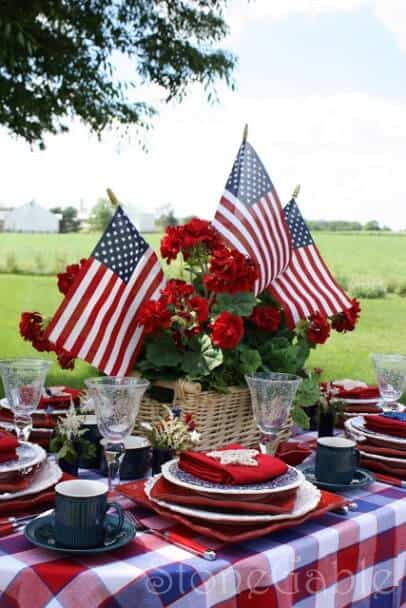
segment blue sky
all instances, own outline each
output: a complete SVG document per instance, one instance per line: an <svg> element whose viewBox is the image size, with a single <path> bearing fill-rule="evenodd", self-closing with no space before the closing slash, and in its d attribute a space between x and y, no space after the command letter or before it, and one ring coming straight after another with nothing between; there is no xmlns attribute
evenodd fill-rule
<svg viewBox="0 0 406 608"><path fill-rule="evenodd" d="M0 132L0 157L3 169L0 202L20 204L34 198L43 205L78 204L81 198L89 208L109 185L123 201L147 211L171 202L180 215L198 214L208 218L212 217L239 144L244 123L249 122L250 140L262 158L283 201L287 201L296 183L302 183L302 193L299 202L306 217L315 218L367 220L373 218L397 228L406 228L406 182L404 175L406 142L406 2L401 0L231 0L227 16L232 31L225 44L239 56L239 64L234 76L237 86L234 92L219 85L220 104L208 105L201 91L193 90L182 105L162 106L153 131L147 137L148 155L140 150L134 137L122 141L115 133L107 133L100 144L81 124L73 123L69 134L48 138L46 152L33 151L24 143L13 140L4 130ZM159 100L161 92L152 86L142 92L148 99Z"/></svg>

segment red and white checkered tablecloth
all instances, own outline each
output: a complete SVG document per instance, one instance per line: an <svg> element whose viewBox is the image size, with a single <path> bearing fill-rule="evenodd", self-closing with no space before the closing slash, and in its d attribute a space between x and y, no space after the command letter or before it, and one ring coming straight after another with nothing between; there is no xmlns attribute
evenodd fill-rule
<svg viewBox="0 0 406 608"><path fill-rule="evenodd" d="M139 533L131 543L113 553L86 557L67 557L33 547L20 532L0 540L0 608L94 608L98 607L109 608L285 608L398 608L406 605L406 489L375 482L366 489L350 494L358 504L358 511L343 515L330 513L291 529L245 543L225 546L208 539L208 544L217 550L218 559L210 563L149 534ZM169 524L163 518L141 510L125 499L123 505L132 508L144 523L163 528Z"/></svg>

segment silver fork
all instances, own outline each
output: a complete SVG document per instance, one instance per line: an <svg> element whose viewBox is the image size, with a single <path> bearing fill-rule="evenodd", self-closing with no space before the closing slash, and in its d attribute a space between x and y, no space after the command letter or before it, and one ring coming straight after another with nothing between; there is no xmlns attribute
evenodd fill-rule
<svg viewBox="0 0 406 608"><path fill-rule="evenodd" d="M180 548L209 561L213 561L217 559L217 556L215 551L211 549L206 549L202 548L201 550L190 546L172 537L171 533L167 531L162 531L145 526L134 514L129 511L126 511L126 516L135 526L137 530L154 535L171 544Z"/></svg>

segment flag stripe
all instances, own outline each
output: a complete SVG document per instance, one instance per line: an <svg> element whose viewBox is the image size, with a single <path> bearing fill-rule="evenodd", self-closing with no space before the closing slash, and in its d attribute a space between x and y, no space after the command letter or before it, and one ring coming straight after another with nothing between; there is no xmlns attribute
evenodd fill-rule
<svg viewBox="0 0 406 608"><path fill-rule="evenodd" d="M312 263L309 253L299 248L297 251L297 257L298 261L306 270L308 274L312 276L316 291L319 290L319 297L323 297L326 303L326 310L328 310L328 316L335 313L333 312L341 307L333 292L331 292L325 284L317 266Z"/></svg>
<svg viewBox="0 0 406 608"><path fill-rule="evenodd" d="M91 260L91 263L87 265L86 272L83 272L79 278L78 276L78 284L72 297L70 299L67 295L61 307L57 314L57 319L53 322L51 322L51 330L49 334L49 339L54 343L58 343L60 337L67 323L69 323L70 319L79 305L91 282L101 265L95 260Z"/></svg>
<svg viewBox="0 0 406 608"><path fill-rule="evenodd" d="M105 316L99 328L96 328L97 332L95 339L84 359L97 367L97 363L95 358L98 351L103 340L106 335L106 331L113 316L117 308L126 289L126 284L119 279L120 284L115 296L110 302L109 307L107 308Z"/></svg>
<svg viewBox="0 0 406 608"><path fill-rule="evenodd" d="M77 319L76 324L71 327L67 332L67 336L64 341L65 347L73 356L77 356L80 346L78 347L78 342L86 337L83 332L85 325L87 325L90 317L94 315L97 309L103 301L104 293L111 280L115 280L115 276L108 267L101 266L88 289L89 294L89 298L83 297L85 305Z"/></svg>
<svg viewBox="0 0 406 608"><path fill-rule="evenodd" d="M107 373L111 373L116 365L122 360L126 345L129 341L131 336L128 336L127 331L131 325L131 321L134 321L133 333L137 324L135 320L137 312L141 303L145 300L149 300L156 287L159 282L158 276L161 272L159 264L151 257L151 266L147 265L144 270L144 277L140 277L135 285L131 295L131 301L127 302L125 309L119 320L113 333L113 344L109 349L110 355L103 366Z"/></svg>
<svg viewBox="0 0 406 608"><path fill-rule="evenodd" d="M110 372L114 375L125 375L131 367L132 361L132 356L141 337L142 329L137 325L136 316L133 314L133 318L129 320L128 326L121 344L121 347L115 363ZM159 297L161 289L165 286L165 278L159 264L154 266L155 276L151 273L148 279L152 279L145 293L144 300L155 299ZM106 369L110 368L108 363Z"/></svg>
<svg viewBox="0 0 406 608"><path fill-rule="evenodd" d="M257 236L251 225L252 218L249 216L248 221L245 217L245 208L236 201L232 202L223 197L220 203L221 214L227 218L234 226L234 231L237 230L240 234L244 236L246 240L249 244L249 248L251 260L255 262L259 272L259 288L262 292L264 282L263 277L265 271L266 265L259 248L259 244L257 240Z"/></svg>
<svg viewBox="0 0 406 608"><path fill-rule="evenodd" d="M291 265L290 266L298 281L306 291L312 302L312 311L325 311L329 317L333 311L329 303L325 298L320 287L316 282L316 274L313 268L308 268L303 262L300 255L300 248L297 249L292 257Z"/></svg>
<svg viewBox="0 0 406 608"><path fill-rule="evenodd" d="M341 309L351 308L351 303L349 299L337 284L333 278L330 272L324 263L322 262L321 257L316 246L312 245L308 247L308 253L311 257L315 265L323 277L325 283L328 287L336 296L340 303ZM340 313L340 310L335 311Z"/></svg>
<svg viewBox="0 0 406 608"><path fill-rule="evenodd" d="M99 350L95 357L95 361L97 366L104 370L107 363L113 353L113 348L115 341L115 337L119 331L127 310L136 295L142 284L148 275L148 273L156 262L156 255L149 248L140 261L137 267L137 273L133 275L131 279L127 285L120 302L110 321L106 330L105 335L100 345Z"/></svg>
<svg viewBox="0 0 406 608"><path fill-rule="evenodd" d="M79 357L86 360L87 355L92 361L92 344L94 346L98 339L99 334L103 333L103 327L106 323L110 313L111 315L111 307L120 289L123 290L125 285L119 278L113 275L111 282L107 287L106 290L107 297L99 299L99 305L92 316L88 323L85 327L83 332L84 340L78 352Z"/></svg>
<svg viewBox="0 0 406 608"><path fill-rule="evenodd" d="M269 222L262 206L262 198L258 203L251 208L251 212L256 214L257 219L260 226L263 227L264 239L264 246L269 264L268 269L268 277L267 286L277 275L277 261L278 253L275 247L274 241L272 237Z"/></svg>
<svg viewBox="0 0 406 608"><path fill-rule="evenodd" d="M264 206L265 210L271 214L271 223L274 229L271 234L275 234L276 237L280 244L280 262L278 270L278 274L282 273L288 265L291 257L291 245L289 235L288 227L285 220L282 208L279 202L279 199L274 197L274 193L270 193L266 198L269 205Z"/></svg>

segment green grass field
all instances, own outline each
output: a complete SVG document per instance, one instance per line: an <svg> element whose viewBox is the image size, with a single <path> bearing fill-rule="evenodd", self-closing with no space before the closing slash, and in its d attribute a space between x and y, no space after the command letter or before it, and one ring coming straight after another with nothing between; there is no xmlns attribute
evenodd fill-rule
<svg viewBox="0 0 406 608"><path fill-rule="evenodd" d="M406 281L406 234L340 233L316 232L314 236L323 256L331 269L338 277L346 277L350 282L369 281L387 282L393 280L398 282ZM0 271L9 270L10 263L14 263L25 272L44 274L58 272L68 263L72 263L83 257L87 257L97 242L100 235L94 233L86 234L29 235L0 233ZM158 250L160 234L148 234L144 237Z"/></svg>
<svg viewBox="0 0 406 608"><path fill-rule="evenodd" d="M354 377L370 381L374 378L369 356L373 350L382 351L405 352L403 323L406 313L406 299L395 295L388 295L385 299L363 300L361 320L355 332L341 336L335 332L326 345L315 350L310 358L310 366L323 367L325 378ZM406 280L406 240L404 235L382 235L338 233L316 233L316 238L323 255L334 273L351 281L365 280L385 282L392 280L399 282ZM18 333L18 323L20 312L24 310L38 310L50 316L56 308L61 297L57 290L55 277L0 274L0 357L10 357L35 354L30 345L22 341ZM44 235L19 235L2 233L0 237L0 268L10 254L28 271L36 272L36 259L45 260L48 272L55 272L55 261L59 255L62 266L89 254L97 241L99 235L91 234ZM65 381L70 384L80 386L84 378L95 371L84 363L78 363L74 372L61 371L56 365L51 367L50 382L61 383ZM158 246L159 234L145 236L154 247Z"/></svg>

